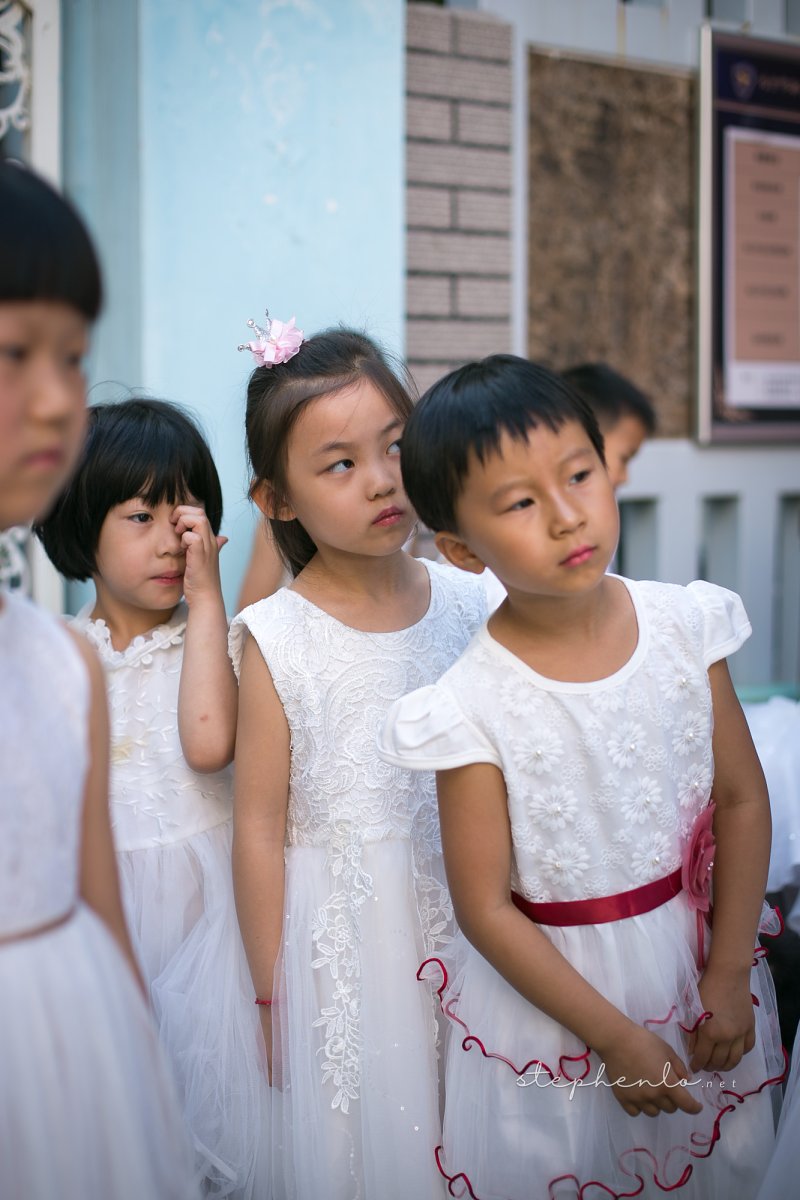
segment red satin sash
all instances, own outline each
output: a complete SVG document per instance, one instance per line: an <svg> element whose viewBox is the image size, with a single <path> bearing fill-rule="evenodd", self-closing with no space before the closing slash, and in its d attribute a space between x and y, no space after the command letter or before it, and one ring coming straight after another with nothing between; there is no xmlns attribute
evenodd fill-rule
<svg viewBox="0 0 800 1200"><path fill-rule="evenodd" d="M681 867L669 875L637 888L609 896L593 899L546 903L530 902L512 890L511 897L514 904L523 914L536 923L557 926L591 925L611 922L646 913L666 903L682 890Z"/></svg>

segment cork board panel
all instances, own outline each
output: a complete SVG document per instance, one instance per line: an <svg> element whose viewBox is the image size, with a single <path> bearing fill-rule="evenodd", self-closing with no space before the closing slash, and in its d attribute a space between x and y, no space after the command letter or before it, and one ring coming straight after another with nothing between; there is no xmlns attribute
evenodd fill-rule
<svg viewBox="0 0 800 1200"><path fill-rule="evenodd" d="M606 361L648 393L657 408L661 436L688 436L694 392L694 83L688 75L531 52L529 63L529 355L559 370L582 361Z"/></svg>

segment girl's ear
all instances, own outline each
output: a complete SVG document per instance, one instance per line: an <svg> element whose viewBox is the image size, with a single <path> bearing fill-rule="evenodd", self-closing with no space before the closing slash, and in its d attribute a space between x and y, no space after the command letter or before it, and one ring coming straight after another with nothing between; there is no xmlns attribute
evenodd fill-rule
<svg viewBox="0 0 800 1200"><path fill-rule="evenodd" d="M251 488L250 493L251 498L264 516L271 519L283 521L289 521L295 519L295 512L288 503L278 503L273 486L268 480L261 480Z"/></svg>
<svg viewBox="0 0 800 1200"><path fill-rule="evenodd" d="M485 569L485 563L472 552L466 543L456 534L444 532L435 534L434 541L439 551L451 564L465 571L476 574L481 574Z"/></svg>

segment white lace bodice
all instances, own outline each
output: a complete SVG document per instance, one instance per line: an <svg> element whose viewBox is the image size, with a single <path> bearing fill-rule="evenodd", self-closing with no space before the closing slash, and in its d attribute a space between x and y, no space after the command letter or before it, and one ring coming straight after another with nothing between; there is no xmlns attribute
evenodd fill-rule
<svg viewBox="0 0 800 1200"><path fill-rule="evenodd" d="M185 603L178 606L169 621L136 638L122 652L114 649L104 620L90 620L91 602L74 619L73 624L97 650L106 671L111 725L111 764L110 797L115 846L118 852L171 844L213 827L230 818L232 810L232 769L210 774L192 772L183 756L178 729L178 698L187 615Z"/></svg>
<svg viewBox="0 0 800 1200"><path fill-rule="evenodd" d="M38 927L68 912L77 897L81 818L88 752L89 679L73 641L57 621L17 595L3 594L0 610L0 736L2 740L2 768L0 772L0 937Z"/></svg>
<svg viewBox="0 0 800 1200"><path fill-rule="evenodd" d="M475 579L425 560L430 574L431 596L428 612L414 626L393 633L368 633L346 626L288 588L246 609L231 624L230 651L238 675L246 633L252 634L263 654L284 709L292 737L286 843L298 851L311 846L324 849L324 902L316 906L310 933L315 954L309 968L327 974L333 995L321 1007L308 1036L323 1032L318 1061L324 1083L330 1088L331 1107L347 1115L360 1096L362 1061L362 911L381 883L370 871L370 848L381 842L403 840L410 845L411 873L404 896L415 898L416 928L406 932L418 936L426 954L433 954L452 937L452 907L444 880L434 778L383 763L377 754L377 732L391 703L408 690L433 681L456 659L486 615L484 588Z"/></svg>
<svg viewBox="0 0 800 1200"><path fill-rule="evenodd" d="M292 744L287 834L288 844L331 846L352 830L361 842L416 835L430 842L431 851L439 848L433 776L418 776L380 760L375 739L389 705L405 692L436 680L454 661L484 617L485 599L480 584L451 568L426 561L431 577L431 600L427 613L413 627L395 632L371 633L349 628L288 588L244 610L231 625L231 654L238 674L245 634L252 633L269 668L289 724Z"/></svg>
<svg viewBox="0 0 800 1200"><path fill-rule="evenodd" d="M550 902L612 895L665 876L677 867L697 814L708 804L713 776L711 695L706 667L739 647L751 630L738 596L702 581L685 588L667 584L624 581L633 600L639 627L638 645L630 660L611 677L590 683L566 683L541 677L482 629L459 662L435 686L406 697L392 709L381 737L382 754L391 761L423 769L445 769L472 762L492 762L502 770L507 785L514 858L512 886L531 901Z"/></svg>

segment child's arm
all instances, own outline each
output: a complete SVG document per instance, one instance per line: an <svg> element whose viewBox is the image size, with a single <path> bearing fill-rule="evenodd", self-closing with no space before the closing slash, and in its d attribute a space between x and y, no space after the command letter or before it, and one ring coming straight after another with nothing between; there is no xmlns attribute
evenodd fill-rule
<svg viewBox="0 0 800 1200"><path fill-rule="evenodd" d="M127 961L142 992L146 995L146 990L133 952L122 906L108 807L109 747L109 728L104 676L102 666L84 639L70 632L86 665L90 680L89 746L90 758L84 793L79 870L79 890L82 898L106 924Z"/></svg>
<svg viewBox="0 0 800 1200"><path fill-rule="evenodd" d="M284 899L284 856L290 764L290 737L286 718L268 669L253 637L247 636L240 671L240 701L236 741L234 806L233 871L237 914L256 996L269 1001L273 994L273 972L281 941ZM272 1060L272 1007L259 1007L270 1068Z"/></svg>
<svg viewBox="0 0 800 1200"><path fill-rule="evenodd" d="M237 690L235 677L227 650L228 629L220 583L218 553L226 539L214 535L203 508L182 505L176 508L172 518L185 551L184 595L189 608L178 702L178 720L181 745L187 764L197 772L206 773L223 769L233 758L237 714Z"/></svg>
<svg viewBox="0 0 800 1200"><path fill-rule="evenodd" d="M624 1077L629 1086L613 1088L616 1097L628 1114L673 1112L677 1107L694 1114L702 1107L679 1082L689 1074L685 1065L662 1039L633 1022L592 987L556 949L535 924L516 909L511 900L509 885L512 849L505 784L500 770L491 764L478 764L436 773L446 871L457 919L468 940L524 998L574 1033L603 1059L609 1084Z"/></svg>
<svg viewBox="0 0 800 1200"><path fill-rule="evenodd" d="M704 1006L714 1016L701 1026L693 1042L691 1060L694 1069L731 1070L754 1044L754 1015L750 992L750 974L759 918L766 885L771 839L771 823L767 787L743 712L733 689L726 662L722 660L709 667L714 719L713 748L715 767L712 795L716 805L714 824L716 843L713 877L713 934L707 966L699 987Z"/></svg>

